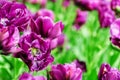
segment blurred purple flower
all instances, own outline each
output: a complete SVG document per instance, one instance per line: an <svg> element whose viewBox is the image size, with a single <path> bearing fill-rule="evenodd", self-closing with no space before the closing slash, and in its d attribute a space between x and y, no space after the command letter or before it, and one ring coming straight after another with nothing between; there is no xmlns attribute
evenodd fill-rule
<svg viewBox="0 0 120 80"><path fill-rule="evenodd" d="M83 73L84 72L87 72L86 63L82 61L76 60L74 62L76 65L76 67L81 69Z"/></svg>
<svg viewBox="0 0 120 80"><path fill-rule="evenodd" d="M100 68L99 74L98 75L98 79L101 80L120 80L120 71L116 70L118 69L111 68L109 64L102 64Z"/></svg>
<svg viewBox="0 0 120 80"><path fill-rule="evenodd" d="M113 12L110 6L110 2L108 1L104 1L102 2L101 3L98 10L99 17L100 25L102 28L107 27L109 27L111 24L115 19L116 18L115 15L114 10Z"/></svg>
<svg viewBox="0 0 120 80"><path fill-rule="evenodd" d="M72 64L67 64L63 65L59 64L57 65L53 65L50 72L50 77L51 79L49 80L82 80L82 72L80 68L77 68L75 63L70 63Z"/></svg>
<svg viewBox="0 0 120 80"><path fill-rule="evenodd" d="M54 48L58 46L60 45L58 44L62 45L64 42L64 36L62 32L64 27L64 26L61 21L54 24L53 20L51 18L47 17L41 17L43 16L39 17L35 20L37 21L32 20L31 23L30 27L31 27L32 32L34 32L38 34L39 35L40 35L45 39L50 39L51 41L51 45L50 45L52 50Z"/></svg>
<svg viewBox="0 0 120 80"><path fill-rule="evenodd" d="M33 4L40 4L43 9L46 5L47 1L47 0L25 0Z"/></svg>
<svg viewBox="0 0 120 80"><path fill-rule="evenodd" d="M35 20L36 19L40 16L46 17L45 16L49 17L54 20L54 14L51 10L45 9L40 9L34 16Z"/></svg>
<svg viewBox="0 0 120 80"><path fill-rule="evenodd" d="M77 5L77 6L85 9L92 10L98 9L100 1L101 0L74 0L75 5Z"/></svg>
<svg viewBox="0 0 120 80"><path fill-rule="evenodd" d="M120 40L120 19L117 19L111 24L110 29L110 36L111 34L110 39L113 45L118 46L120 49L120 42L119 44Z"/></svg>
<svg viewBox="0 0 120 80"><path fill-rule="evenodd" d="M8 28L4 27L5 28L0 28L0 50L2 50L2 54L6 55L11 53L18 52L20 49L17 47L19 40L20 37L19 32L17 28L13 26L9 26Z"/></svg>
<svg viewBox="0 0 120 80"><path fill-rule="evenodd" d="M43 69L48 66L48 64L52 63L53 62L53 58L50 54L51 50L50 49L50 41L46 40L44 40L38 35L34 33L30 33L30 34L23 35L20 40L19 45L19 47L23 50L19 52L14 54L14 56L20 58L26 63L30 70L31 71L38 71Z"/></svg>
<svg viewBox="0 0 120 80"><path fill-rule="evenodd" d="M114 10L120 11L120 0L112 0L111 3L111 8Z"/></svg>
<svg viewBox="0 0 120 80"><path fill-rule="evenodd" d="M88 13L87 11L82 11L79 9L77 9L77 14L74 22L74 26L76 29L76 30L80 29L81 26L86 22Z"/></svg>
<svg viewBox="0 0 120 80"><path fill-rule="evenodd" d="M45 77L41 76L32 76L31 74L27 73L23 73L19 78L19 80L47 80Z"/></svg>
<svg viewBox="0 0 120 80"><path fill-rule="evenodd" d="M30 13L27 9L25 5L17 2L13 2L7 1L6 2L2 3L4 2L0 2L1 5L0 10L0 27L3 27L12 26L10 25L14 26L18 27L18 28L20 31L25 29L27 26L30 19Z"/></svg>
<svg viewBox="0 0 120 80"><path fill-rule="evenodd" d="M56 2L56 0L55 0L51 0L49 1Z"/></svg>
<svg viewBox="0 0 120 80"><path fill-rule="evenodd" d="M70 0L63 0L63 3L62 3L64 7L68 7L70 4Z"/></svg>

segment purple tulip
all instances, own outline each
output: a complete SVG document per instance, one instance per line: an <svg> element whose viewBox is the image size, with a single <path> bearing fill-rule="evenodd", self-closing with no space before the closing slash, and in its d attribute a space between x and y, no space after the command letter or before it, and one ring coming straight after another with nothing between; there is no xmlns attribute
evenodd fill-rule
<svg viewBox="0 0 120 80"><path fill-rule="evenodd" d="M82 61L76 60L74 62L76 65L76 67L81 69L83 73L84 72L87 72L86 63Z"/></svg>
<svg viewBox="0 0 120 80"><path fill-rule="evenodd" d="M112 0L111 3L111 8L114 10L120 11L120 0Z"/></svg>
<svg viewBox="0 0 120 80"><path fill-rule="evenodd" d="M40 9L35 15L34 17L35 19L39 17L40 16L46 17L45 16L49 17L54 20L54 14L51 10L45 9Z"/></svg>
<svg viewBox="0 0 120 80"><path fill-rule="evenodd" d="M62 32L64 27L64 26L61 21L54 24L53 20L51 18L47 17L41 17L43 16L39 17L35 20L37 21L32 20L31 23L30 27L31 27L32 32L34 32L38 34L39 35L40 35L45 39L50 39L51 41L51 45L50 45L52 50L54 48L60 45L58 44L60 43L62 45L64 41L64 37Z"/></svg>
<svg viewBox="0 0 120 80"><path fill-rule="evenodd" d="M120 38L120 19L117 19L111 24L110 29L110 35L111 33L110 39L113 45L114 45L120 48L120 42L119 44Z"/></svg>
<svg viewBox="0 0 120 80"><path fill-rule="evenodd" d="M56 0L49 0L52 2L56 2Z"/></svg>
<svg viewBox="0 0 120 80"><path fill-rule="evenodd" d="M75 5L80 6L78 7L84 8L89 10L93 10L98 9L99 5L99 2L100 4L101 0L74 0Z"/></svg>
<svg viewBox="0 0 120 80"><path fill-rule="evenodd" d="M79 9L78 8L77 13L74 23L74 28L75 26L76 30L80 29L81 26L86 22L88 13L86 12L88 11L82 11Z"/></svg>
<svg viewBox="0 0 120 80"><path fill-rule="evenodd" d="M68 7L70 4L70 0L64 0L62 4L63 4L64 7Z"/></svg>
<svg viewBox="0 0 120 80"><path fill-rule="evenodd" d="M19 32L17 28L13 26L9 26L9 28L3 27L5 28L0 28L0 50L2 50L2 54L6 55L11 53L18 52L20 49L17 47L19 40L20 37Z"/></svg>
<svg viewBox="0 0 120 80"><path fill-rule="evenodd" d="M53 65L50 72L50 76L51 80L82 80L82 72L80 68L77 68L75 63L70 63L72 64L67 64L63 65L59 64L57 65Z"/></svg>
<svg viewBox="0 0 120 80"><path fill-rule="evenodd" d="M30 34L23 35L20 40L19 45L19 46L21 49L21 51L17 53L14 54L14 56L20 58L26 63L30 70L31 71L38 71L43 69L48 66L48 64L52 63L53 62L53 58L50 54L51 50L50 49L50 41L46 40L44 40L38 35L34 33L30 33Z"/></svg>
<svg viewBox="0 0 120 80"><path fill-rule="evenodd" d="M116 18L115 15L114 10L113 12L110 6L110 2L106 1L102 2L101 3L98 10L99 17L100 25L102 28L109 27L111 24L115 19Z"/></svg>
<svg viewBox="0 0 120 80"><path fill-rule="evenodd" d="M23 73L19 78L19 80L47 80L45 77L41 76L32 76L31 74L27 73Z"/></svg>
<svg viewBox="0 0 120 80"><path fill-rule="evenodd" d="M46 5L47 1L48 0L24 0L27 1L33 4L40 4L43 9Z"/></svg>
<svg viewBox="0 0 120 80"><path fill-rule="evenodd" d="M28 25L28 23L30 19L30 13L27 9L25 5L17 2L13 2L7 1L5 2L0 2L1 5L0 10L0 27L4 27L13 26L19 27L17 28L21 31L25 29Z"/></svg>
<svg viewBox="0 0 120 80"><path fill-rule="evenodd" d="M101 80L120 80L120 71L116 70L118 69L111 68L109 64L102 64L100 68L99 74L98 75L98 79Z"/></svg>

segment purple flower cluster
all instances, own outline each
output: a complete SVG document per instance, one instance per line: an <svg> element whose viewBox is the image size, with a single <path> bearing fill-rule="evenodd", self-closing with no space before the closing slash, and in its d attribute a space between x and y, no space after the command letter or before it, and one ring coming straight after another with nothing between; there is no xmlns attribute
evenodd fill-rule
<svg viewBox="0 0 120 80"><path fill-rule="evenodd" d="M25 5L15 2L11 2L4 0L0 2L0 38L1 36L0 43L0 51L1 49L3 54L7 54L12 53L20 51L19 50L17 46L17 44L19 41L20 37L19 33L20 31L24 31L28 25L30 18L30 14L28 10L27 10Z"/></svg>
<svg viewBox="0 0 120 80"><path fill-rule="evenodd" d="M22 59L23 62L28 66L30 71L37 71L41 70L45 68L51 63L52 63L54 59L51 55L51 50L59 46L63 45L64 41L64 34L62 33L64 26L62 22L61 21L56 23L53 22L54 16L53 12L45 9L42 9L34 15L36 17L33 17L33 14L28 10L24 4L18 2L12 1L3 0L1 1L0 2L0 41L0 50L2 50L2 54L6 55L11 53L14 57Z"/></svg>
<svg viewBox="0 0 120 80"><path fill-rule="evenodd" d="M0 0L0 48L1 54L6 55L11 54L16 58L20 58L28 67L31 72L35 71L39 71L45 69L50 63L51 65L54 60L54 59L51 53L52 50L59 46L63 46L65 39L65 35L63 34L64 24L60 21L59 21L55 23L54 22L55 17L53 12L49 10L45 9L42 8L46 6L46 4L47 0L28 0L31 3L36 4L41 4L42 9L41 9L37 12L34 14L30 12L24 4L18 2L5 0ZM83 7L84 9L85 10L96 10L98 11L100 26L102 27L106 27L110 26L110 39L113 44L114 45L120 48L120 19L116 19L115 12L113 11L118 10L119 12L120 0L110 0L112 1L106 0L74 0L74 3L81 8L81 9L77 9L76 14L75 20L73 26L78 30L87 20L88 13L87 11L82 11ZM82 73L87 71L85 62L81 62L81 61L76 60L70 64L61 64L53 65L52 64L51 69L48 73L49 78L50 76L50 80L82 80ZM98 80L120 80L120 73L117 69L111 68L109 64L102 64L98 75ZM48 80L42 76L32 76L31 74L27 73L23 73L19 78L19 80ZM68 7L70 3L70 0L64 0L63 3L62 3L64 7ZM27 0L23 0L23 1L27 1Z"/></svg>
<svg viewBox="0 0 120 80"><path fill-rule="evenodd" d="M118 0L110 0L112 1L108 0L74 0L74 3L82 9L89 10L97 10L98 12L100 25L102 28L107 27L109 27L114 20L116 19L115 12L114 13L113 9L118 9L119 7L119 5L120 1Z"/></svg>
<svg viewBox="0 0 120 80"><path fill-rule="evenodd" d="M109 64L102 64L100 68L100 70L98 76L98 80L120 80L120 71L116 70L118 69L112 68L111 68Z"/></svg>

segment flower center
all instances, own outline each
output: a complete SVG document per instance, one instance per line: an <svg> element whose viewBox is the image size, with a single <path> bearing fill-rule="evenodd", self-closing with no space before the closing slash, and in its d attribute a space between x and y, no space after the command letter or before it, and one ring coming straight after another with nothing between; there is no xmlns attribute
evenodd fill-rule
<svg viewBox="0 0 120 80"><path fill-rule="evenodd" d="M1 25L6 26L7 24L5 23L10 21L6 18L1 18L0 20L0 24L3 24Z"/></svg>
<svg viewBox="0 0 120 80"><path fill-rule="evenodd" d="M31 52L33 56L37 56L35 55L40 52L40 50L36 48L30 48Z"/></svg>

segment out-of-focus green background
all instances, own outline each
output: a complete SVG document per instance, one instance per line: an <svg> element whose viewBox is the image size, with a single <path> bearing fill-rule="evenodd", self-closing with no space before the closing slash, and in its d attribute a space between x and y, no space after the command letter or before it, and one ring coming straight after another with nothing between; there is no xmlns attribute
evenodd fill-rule
<svg viewBox="0 0 120 80"><path fill-rule="evenodd" d="M99 69L101 64L104 63L108 63L113 67L120 69L120 51L112 46L111 42L110 41L110 37L109 28L100 28L97 11L88 11L89 14L87 20L86 24L83 25L80 30L75 30L73 27L73 23L75 19L77 7L71 2L70 6L66 8L65 9L62 5L62 0L56 0L58 1L54 3L49 0L46 8L51 10L54 12L55 16L55 22L60 21L62 21L65 25L64 29L64 33L66 36L66 40L64 45L63 48L57 48L51 52L54 57L54 64L59 64L59 63L63 64L66 63L70 63L76 59L78 59L82 61L85 61L87 66L87 72L85 73L83 73L83 79L81 80L98 80L97 78ZM0 80L17 80L19 76L20 75L24 72L29 72L29 71L27 67L20 59L16 59L14 58L10 55L8 56L0 55ZM37 12L35 11L39 10L40 5L33 5L29 3L25 3L32 12ZM46 70L42 70L44 71L39 71L38 73L34 72L34 75L45 75L46 77Z"/></svg>

